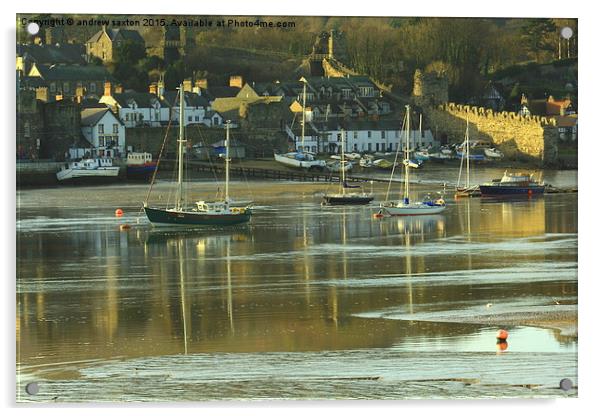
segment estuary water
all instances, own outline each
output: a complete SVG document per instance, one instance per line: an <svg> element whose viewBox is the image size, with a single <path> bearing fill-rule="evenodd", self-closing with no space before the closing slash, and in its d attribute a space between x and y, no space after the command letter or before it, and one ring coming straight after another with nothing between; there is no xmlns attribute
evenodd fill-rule
<svg viewBox="0 0 602 416"><path fill-rule="evenodd" d="M17 401L196 401L234 399L380 399L493 397L557 397L577 395L557 388L561 378L569 378L577 385L577 337L545 325L487 323L487 318L507 314L574 313L577 302L577 194L554 194L525 200L450 199L443 215L373 219L374 207L323 207L319 196L328 186L314 183L235 182L230 192L255 201L256 207L250 225L194 230L152 228L139 209L149 187L142 184L26 190L17 191ZM189 197L206 199L216 191L214 183L194 182ZM506 349L497 344L495 335L501 327L510 332ZM39 384L39 394L27 395L24 387L33 381ZM385 185L374 184L377 200L384 197ZM160 181L154 190L167 196L168 184ZM126 211L122 218L114 217L116 207Z"/></svg>

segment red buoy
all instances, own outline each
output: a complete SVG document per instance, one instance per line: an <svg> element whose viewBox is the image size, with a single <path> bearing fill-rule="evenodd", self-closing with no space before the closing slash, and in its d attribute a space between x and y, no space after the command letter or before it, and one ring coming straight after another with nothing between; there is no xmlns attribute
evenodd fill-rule
<svg viewBox="0 0 602 416"><path fill-rule="evenodd" d="M496 336L498 340L503 340L503 341L507 340L508 336L508 332L506 330L502 329L498 330L498 331Z"/></svg>
<svg viewBox="0 0 602 416"><path fill-rule="evenodd" d="M119 217L123 216L123 210L119 208L115 210L115 216Z"/></svg>

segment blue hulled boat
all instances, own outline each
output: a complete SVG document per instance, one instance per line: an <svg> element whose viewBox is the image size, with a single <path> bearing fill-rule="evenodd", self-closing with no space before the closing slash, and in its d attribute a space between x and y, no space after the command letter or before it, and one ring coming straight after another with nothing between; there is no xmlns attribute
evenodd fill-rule
<svg viewBox="0 0 602 416"><path fill-rule="evenodd" d="M545 189L545 185L541 182L534 180L532 175L523 173L515 174L509 174L505 172L502 178L494 180L491 182L479 186L482 196L525 196L540 195L544 193Z"/></svg>

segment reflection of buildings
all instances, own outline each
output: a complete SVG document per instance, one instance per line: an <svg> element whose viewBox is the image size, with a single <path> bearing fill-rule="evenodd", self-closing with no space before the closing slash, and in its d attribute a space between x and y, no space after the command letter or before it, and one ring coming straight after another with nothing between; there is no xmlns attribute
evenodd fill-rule
<svg viewBox="0 0 602 416"><path fill-rule="evenodd" d="M465 235L469 230L472 234L477 233L482 236L487 235L491 237L522 237L540 235L546 233L546 198L534 198L521 200L489 200L483 199L479 201L466 199L460 203L458 213L458 224ZM471 214L467 216L467 209L471 209Z"/></svg>

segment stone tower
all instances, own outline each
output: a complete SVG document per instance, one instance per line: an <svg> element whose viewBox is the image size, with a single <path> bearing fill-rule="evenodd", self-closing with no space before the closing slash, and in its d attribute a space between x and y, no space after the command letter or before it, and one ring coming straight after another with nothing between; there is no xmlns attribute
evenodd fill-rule
<svg viewBox="0 0 602 416"><path fill-rule="evenodd" d="M448 93L449 87L447 78L443 75L439 75L433 72L423 73L420 69L416 69L414 76L413 97L415 103L420 106L430 106L448 102L449 100Z"/></svg>

